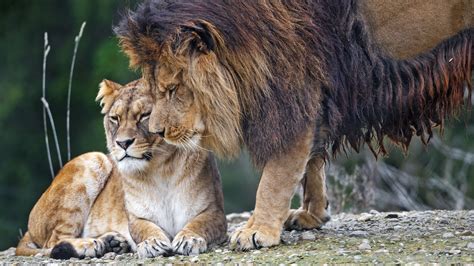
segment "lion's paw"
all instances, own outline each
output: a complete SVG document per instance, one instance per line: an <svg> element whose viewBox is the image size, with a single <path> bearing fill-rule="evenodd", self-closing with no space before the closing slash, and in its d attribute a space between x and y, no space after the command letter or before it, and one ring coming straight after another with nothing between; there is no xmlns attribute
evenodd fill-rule
<svg viewBox="0 0 474 266"><path fill-rule="evenodd" d="M233 233L230 240L230 247L235 250L240 251L245 251L253 249L258 249L264 247L268 247L278 245L280 242L280 237L281 231L267 226L253 226L248 228L242 228Z"/></svg>
<svg viewBox="0 0 474 266"><path fill-rule="evenodd" d="M187 255L196 255L207 251L207 243L205 239L199 235L193 232L189 231L185 231L183 230L176 235L172 243L173 250L176 254Z"/></svg>
<svg viewBox="0 0 474 266"><path fill-rule="evenodd" d="M330 220L330 217L324 209L320 215L316 215L312 214L305 210L301 209L291 209L288 217L283 227L287 230L304 230L317 229L321 228L324 224Z"/></svg>
<svg viewBox="0 0 474 266"><path fill-rule="evenodd" d="M103 235L100 238L105 244L107 252L113 252L118 254L122 254L127 253L131 251L131 249L130 245L124 236L116 232L111 232Z"/></svg>
<svg viewBox="0 0 474 266"><path fill-rule="evenodd" d="M169 240L161 239L153 237L150 237L137 245L137 253L140 259L141 258L151 258L161 256L161 255L166 256L171 254L172 250L171 244Z"/></svg>

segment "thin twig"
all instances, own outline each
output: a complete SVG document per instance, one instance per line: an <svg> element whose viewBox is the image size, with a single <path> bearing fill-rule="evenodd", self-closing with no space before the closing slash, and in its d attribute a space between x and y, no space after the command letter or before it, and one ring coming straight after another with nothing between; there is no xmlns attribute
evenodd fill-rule
<svg viewBox="0 0 474 266"><path fill-rule="evenodd" d="M44 34L44 46L43 67L42 88L42 98L46 98L46 67L47 57L49 53L50 49L50 46L48 42L48 35L46 31ZM46 114L46 109L43 105L43 118L44 130L46 147L49 165L52 178L54 178L54 172L52 162L50 149L49 144L47 125Z"/></svg>
<svg viewBox="0 0 474 266"><path fill-rule="evenodd" d="M45 98L42 97L41 100L47 112L50 122L52 129L57 151L59 164L61 169L63 167L60 150L59 144L56 132L54 120L48 103Z"/></svg>
<svg viewBox="0 0 474 266"><path fill-rule="evenodd" d="M75 61L79 43L81 39L86 22L83 22L78 35L75 38L75 44L73 56L71 64L69 79L68 93L67 104L67 119L66 123L67 129L67 153L68 155L67 160L69 161L71 158L70 134L70 103L71 99L72 83Z"/></svg>

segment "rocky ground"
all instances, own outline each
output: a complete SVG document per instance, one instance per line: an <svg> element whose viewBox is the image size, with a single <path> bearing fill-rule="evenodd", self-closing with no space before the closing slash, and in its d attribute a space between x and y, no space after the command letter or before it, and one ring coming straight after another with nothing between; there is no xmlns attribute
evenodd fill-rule
<svg viewBox="0 0 474 266"><path fill-rule="evenodd" d="M300 232L294 231L282 233L282 245L276 247L247 252L232 252L225 246L215 247L210 253L187 257L183 256L163 257L151 259L139 259L133 254L117 255L109 254L99 259L60 261L42 257L14 257L14 248L0 252L0 264L12 264L27 263L44 264L48 263L63 264L82 264L86 263L99 264L111 263L115 264L180 263L267 263L275 264L338 263L417 263L429 262L452 263L474 263L474 211L435 211L392 213L369 212L357 215L349 214L341 214L333 216L331 221L320 230ZM250 213L228 215L230 233L249 219Z"/></svg>

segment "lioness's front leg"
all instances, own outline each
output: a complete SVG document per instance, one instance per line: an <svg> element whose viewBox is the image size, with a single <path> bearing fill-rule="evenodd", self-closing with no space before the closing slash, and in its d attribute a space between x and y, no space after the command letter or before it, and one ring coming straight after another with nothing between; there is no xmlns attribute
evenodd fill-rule
<svg viewBox="0 0 474 266"><path fill-rule="evenodd" d="M170 240L165 232L157 225L150 221L143 219L138 218L131 216L130 219L130 230L133 240L138 243L137 248L137 252L140 258L145 258L156 257L162 255L167 255L171 253L172 249Z"/></svg>
<svg viewBox="0 0 474 266"><path fill-rule="evenodd" d="M185 255L195 255L207 251L210 245L222 243L226 238L226 231L227 227L226 222L226 218L222 210L216 209L211 210L206 210L205 212L201 213L189 222L175 237L172 243L174 253Z"/></svg>
<svg viewBox="0 0 474 266"><path fill-rule="evenodd" d="M309 161L306 168L306 172L304 178L301 183L303 188L302 205L299 209L290 211L287 221L285 223L285 229L292 229L303 230L319 228L330 219L330 217L327 211L328 205L328 201L326 191L324 161L323 155L314 155Z"/></svg>
<svg viewBox="0 0 474 266"><path fill-rule="evenodd" d="M283 224L287 218L291 199L297 186L304 175L305 170L311 151L313 139L313 130L308 130L296 140L294 145L285 152L274 157L265 165L257 193L256 204L254 212L252 216L244 227L238 230L232 235L230 244L232 248L238 250L246 250L276 245L280 243L280 236Z"/></svg>

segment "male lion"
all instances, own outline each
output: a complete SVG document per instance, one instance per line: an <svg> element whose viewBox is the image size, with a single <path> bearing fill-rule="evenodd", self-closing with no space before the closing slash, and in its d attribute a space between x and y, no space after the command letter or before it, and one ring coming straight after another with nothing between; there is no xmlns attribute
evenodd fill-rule
<svg viewBox="0 0 474 266"><path fill-rule="evenodd" d="M466 85L471 90L470 78L473 62L474 29L470 28L445 41L431 51L409 60L397 61L383 55L370 37L357 0L328 0L252 1L150 0L143 3L135 10L127 13L115 29L124 52L130 57L130 66L141 69L148 86L152 88L156 105L150 118L150 131L160 133L168 143L200 144L222 156L236 156L242 144L248 149L256 166L264 168L257 193L255 210L246 225L231 236L231 246L240 251L278 244L284 222L288 228L306 229L320 227L329 217L325 209L327 203L324 187L324 161L327 157L326 149L332 148L333 153L351 147L357 150L366 142L375 154L385 153L383 140L386 136L406 149L415 134L424 140L432 134L432 126L443 124L445 118L457 110L463 104ZM289 203L294 191L301 181L305 187L302 209L289 211ZM203 127L198 129L188 121L196 116L203 120Z"/></svg>
<svg viewBox="0 0 474 266"><path fill-rule="evenodd" d="M213 157L208 151L202 150L181 149L163 142L159 136L148 133L148 120L153 106L152 93L137 80L124 86L105 80L101 85L97 99L101 100L109 156L97 152L84 154L67 163L33 208L29 218L28 231L20 242L16 251L16 255L31 255L43 253L54 258L66 259L72 257L99 257L108 252L126 253L130 248L137 251L140 257L153 257L170 253L185 254L195 254L206 251L209 246L223 241L226 237L226 221L223 208L223 199L219 174Z"/></svg>

